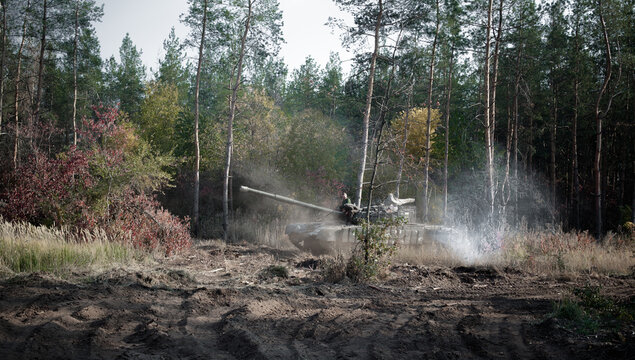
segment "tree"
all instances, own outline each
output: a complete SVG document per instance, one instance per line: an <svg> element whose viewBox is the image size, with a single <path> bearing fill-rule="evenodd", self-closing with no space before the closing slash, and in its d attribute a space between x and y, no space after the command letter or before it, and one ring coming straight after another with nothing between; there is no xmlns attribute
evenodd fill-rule
<svg viewBox="0 0 635 360"><path fill-rule="evenodd" d="M243 68L243 63L245 55L245 51L253 14L253 7L255 0L247 0L247 13L244 20L244 31L240 40L240 48L238 56L231 75L230 84L231 94L229 102L229 113L227 123L227 134L226 157L223 181L223 221L224 239L226 243L229 238L229 186L231 162L233 147L233 123L235 115L237 96L241 81Z"/></svg>
<svg viewBox="0 0 635 360"><path fill-rule="evenodd" d="M339 103L343 94L342 88L343 76L340 57L337 53L331 52L329 59L323 72L322 78L319 83L319 101L321 104L321 108L324 113L329 115L333 120L340 105Z"/></svg>
<svg viewBox="0 0 635 360"><path fill-rule="evenodd" d="M159 154L166 155L171 154L176 147L177 138L175 136L175 130L177 121L182 111L179 99L179 92L177 86L172 83L166 83L158 81L154 81L147 84L146 91L143 102L141 103L139 115L135 118L135 122L139 125L140 134Z"/></svg>
<svg viewBox="0 0 635 360"><path fill-rule="evenodd" d="M442 17L443 24L442 28L440 46L441 44L440 52L442 63L445 63L445 67L446 81L444 86L444 90L446 99L444 115L445 117L444 131L445 135L445 142L443 180L443 219L447 222L448 204L448 185L450 150L450 123L452 108L452 90L454 79L455 65L457 61L458 49L462 44L463 40L461 34L460 19L463 14L463 9L459 1L456 0L444 1L444 13Z"/></svg>
<svg viewBox="0 0 635 360"><path fill-rule="evenodd" d="M392 95L392 86L397 66L398 65L396 59L398 50L401 44L401 39L403 32L403 26L400 26L400 30L394 45L391 59L390 60L391 65L389 75L385 87L385 92L380 106L377 124L376 123L375 129L374 144L375 142L374 156L374 160L372 164L372 172L369 184L368 198L366 210L366 219L367 223L370 223L370 216L373 197L373 193L375 189L375 183L377 176L380 160L386 146L383 136L384 129L387 122L386 117L389 110L389 101ZM365 260L368 260L368 253L366 252ZM364 244L367 248L368 243Z"/></svg>
<svg viewBox="0 0 635 360"><path fill-rule="evenodd" d="M185 64L186 56L184 50L184 46L176 35L174 27L172 27L167 39L163 40L163 49L165 52L163 59L159 59L159 68L154 77L159 81L165 84L173 84L178 90L179 98L183 103L186 98L189 85L188 82L188 69Z"/></svg>
<svg viewBox="0 0 635 360"><path fill-rule="evenodd" d="M297 69L293 70L286 92L285 103L289 112L299 112L309 108L318 109L318 90L320 83L320 76L321 70L319 66L311 56L308 56L303 64Z"/></svg>
<svg viewBox="0 0 635 360"><path fill-rule="evenodd" d="M73 145L77 145L77 100L78 95L77 74L77 58L79 38L79 12L80 2L76 0L75 9L75 23L74 30L73 53L73 112L72 116L73 136Z"/></svg>
<svg viewBox="0 0 635 360"><path fill-rule="evenodd" d="M392 121L391 128L397 139L396 144L402 144L403 137L407 135L405 152L406 158L411 160L415 164L423 171L426 161L425 157L430 155L426 147L429 138L431 148L433 147L436 130L439 126L441 122L441 114L439 109L432 109L417 107L402 112ZM428 111L430 114L430 126L428 129Z"/></svg>
<svg viewBox="0 0 635 360"><path fill-rule="evenodd" d="M449 154L450 113L451 109L450 105L452 90L454 55L453 46L450 51L449 62L449 69L447 70L446 95L445 122L445 142L444 165L444 179L443 192L444 196L443 207L443 214L444 222L447 218L448 202L448 176Z"/></svg>
<svg viewBox="0 0 635 360"><path fill-rule="evenodd" d="M606 58L604 78L603 82L599 90L595 106L596 138L596 145L594 161L595 193L596 229L597 238L601 240L602 234L602 178L601 167L602 145L602 122L603 118L609 110L611 102L609 101L606 109L602 112L600 109L602 98L607 88L611 78L612 66L612 61L611 48L606 24L604 18L603 11L602 0L598 0L597 12L602 31L602 35L605 47L605 54Z"/></svg>
<svg viewBox="0 0 635 360"><path fill-rule="evenodd" d="M423 201L423 207L424 211L423 218L424 222L428 220L428 206L429 184L430 153L431 139L430 140L431 131L432 92L434 77L435 55L438 38L439 34L440 22L441 21L440 17L439 0L435 0L436 17L435 18L435 33L431 51L429 70L428 87L427 116L426 125L427 129L426 133L425 154L424 186Z"/></svg>
<svg viewBox="0 0 635 360"><path fill-rule="evenodd" d="M119 53L121 62L117 66L116 75L116 93L120 105L120 109L133 117L137 115L144 95L145 66L141 60L141 53L132 42L128 32L123 38Z"/></svg>
<svg viewBox="0 0 635 360"><path fill-rule="evenodd" d="M72 119L73 123L74 143L76 143L77 123L77 119L78 115L89 116L87 102L97 103L97 100L94 95L100 89L102 80L102 62L99 49L99 42L96 37L94 28L92 23L101 19L103 15L103 5L100 7L96 5L94 0L76 0L75 5L75 18L73 44L73 115ZM81 112L80 108L84 109L83 114L78 114ZM81 92L85 95L80 97Z"/></svg>
<svg viewBox="0 0 635 360"><path fill-rule="evenodd" d="M408 134L410 114L415 83L415 79L414 75L411 75L411 81L407 91L407 98L406 109L403 118L403 126L399 126L399 129L403 129L402 139L400 143L397 143L402 147L398 150L399 160L399 164L397 172L397 177L395 189L395 195L398 199L400 195L400 186L402 182L402 178L406 156L406 152L408 143Z"/></svg>
<svg viewBox="0 0 635 360"><path fill-rule="evenodd" d="M382 28L382 20L384 13L384 4L383 0L377 0L376 7L364 0L337 0L336 2L348 10L355 15L357 24L359 24L359 29L351 28L349 31L354 34L364 34L365 27L372 26L373 30L373 50L370 61L366 99L362 124L361 155L359 168L357 176L355 202L358 207L361 205L364 179L364 174L366 170L366 162L368 150L369 124L373 97L376 64L380 46L380 31ZM372 24L364 20L373 18Z"/></svg>
<svg viewBox="0 0 635 360"><path fill-rule="evenodd" d="M547 38L547 47L549 50L547 54L549 65L549 82L551 90L551 123L549 124L550 142L550 163L549 168L551 188L551 205L553 209L554 217L556 213L557 175L556 171L557 167L556 161L557 151L556 141L559 118L560 89L565 86L564 81L563 66L565 62L565 51L568 47L568 40L565 33L564 4L559 1L552 3L548 14L551 19L550 28Z"/></svg>
<svg viewBox="0 0 635 360"><path fill-rule="evenodd" d="M495 199L494 176L494 156L493 131L490 106L491 106L490 77L490 34L492 26L492 0L488 0L486 34L485 43L484 66L483 64L484 72L483 76L484 80L484 90L485 94L484 99L485 107L484 111L485 119L486 157L487 189L488 200L490 205L490 219L494 214Z"/></svg>
<svg viewBox="0 0 635 360"><path fill-rule="evenodd" d="M44 55L46 46L47 26L48 19L47 16L48 2L47 0L43 0L42 5L42 25L40 45L39 61L37 78L36 97L34 103L34 108L33 115L35 119L35 123L37 123L40 115L40 106L43 86L42 79L44 68Z"/></svg>
<svg viewBox="0 0 635 360"><path fill-rule="evenodd" d="M223 174L223 219L224 241L229 239L230 182L233 146L233 125L236 112L236 107L240 86L243 79L243 72L245 65L255 66L269 55L276 55L280 39L281 17L277 1L269 0L240 0L238 10L239 14L234 17L239 20L240 26L236 27L236 34L241 34L236 43L235 51L229 53L231 70L229 79L230 91L226 132L227 138L225 156L225 166Z"/></svg>
<svg viewBox="0 0 635 360"><path fill-rule="evenodd" d="M346 183L354 178L354 170L349 167L352 157L352 149L350 138L335 121L319 111L312 109L307 109L302 112L292 114L288 120L289 124L281 135L280 144L276 150L277 156L277 167L284 176L298 191L300 197L312 202L321 201L328 195L339 189L335 186L323 190L316 181L329 184Z"/></svg>
<svg viewBox="0 0 635 360"><path fill-rule="evenodd" d="M19 131L20 125L19 117L20 111L20 96L19 98L20 91L21 77L22 55L26 38L26 34L28 17L28 10L30 7L30 0L27 0L24 13L21 41L17 55L17 66L14 84L15 89L14 100L15 118L14 129L15 127L14 136L14 142L13 161L14 171L18 166L18 155L20 135Z"/></svg>
<svg viewBox="0 0 635 360"><path fill-rule="evenodd" d="M2 0L0 3L2 15L2 48L0 54L0 137L3 134L2 129L2 125L4 117L4 101L5 75L5 65L8 42L7 31L8 33L7 24L7 19L6 0Z"/></svg>
<svg viewBox="0 0 635 360"><path fill-rule="evenodd" d="M265 90L268 96L274 99L275 103L280 106L283 104L287 87L286 81L288 70L286 65L283 59L276 57L269 57L267 61L253 69L253 74L250 81L253 86L261 88Z"/></svg>
<svg viewBox="0 0 635 360"><path fill-rule="evenodd" d="M208 6L207 0L204 0L202 8L202 18L200 26L200 32L199 53L197 67L195 89L195 98L194 129L195 160L194 191L193 216L193 223L194 233L196 236L200 235L199 216L199 203L200 181L200 155L199 132L199 96L201 67L203 60L203 52L205 41L205 35L207 26ZM190 14L195 13L195 2L190 2Z"/></svg>
<svg viewBox="0 0 635 360"><path fill-rule="evenodd" d="M573 93L574 99L571 136L572 140L571 159L572 157L572 182L571 201L573 212L573 221L576 228L580 228L580 194L579 171L578 140L578 132L580 104L580 84L581 56L581 24L582 10L580 4L577 2L572 10L571 22L574 28L573 39L574 47L573 54L569 57L573 59L570 64L573 68Z"/></svg>

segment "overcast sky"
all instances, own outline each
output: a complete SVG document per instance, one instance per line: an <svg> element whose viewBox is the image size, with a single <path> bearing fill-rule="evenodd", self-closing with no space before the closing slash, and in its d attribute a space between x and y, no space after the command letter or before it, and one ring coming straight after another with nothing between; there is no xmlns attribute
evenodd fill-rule
<svg viewBox="0 0 635 360"><path fill-rule="evenodd" d="M95 27L100 40L102 57L106 59L113 55L118 59L118 51L125 33L129 33L133 43L142 53L141 57L149 73L150 68L157 70L159 60L164 54L162 47L163 41L168 37L171 27L175 27L176 35L182 40L188 35L188 28L179 22L179 16L187 11L187 0L97 0L98 4L104 3L104 15L101 23L96 23ZM339 37L325 24L330 16L339 18L350 19L348 15L339 11L333 0L279 0L284 22L283 35L286 43L282 45L280 56L283 57L289 68L289 72L303 64L306 56L310 55L323 67L328 60L331 51L339 52L342 60L344 69L348 69L351 56L342 49ZM189 51L190 55L196 51Z"/></svg>

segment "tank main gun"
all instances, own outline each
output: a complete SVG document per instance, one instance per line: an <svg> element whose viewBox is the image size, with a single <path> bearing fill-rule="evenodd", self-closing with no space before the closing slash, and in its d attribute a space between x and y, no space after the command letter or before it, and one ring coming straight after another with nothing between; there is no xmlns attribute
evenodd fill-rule
<svg viewBox="0 0 635 360"><path fill-rule="evenodd" d="M240 189L241 192L253 193L282 202L309 208L320 211L338 214L342 214L342 212L337 210L324 207L300 201L284 196L250 188L245 186L241 186Z"/></svg>

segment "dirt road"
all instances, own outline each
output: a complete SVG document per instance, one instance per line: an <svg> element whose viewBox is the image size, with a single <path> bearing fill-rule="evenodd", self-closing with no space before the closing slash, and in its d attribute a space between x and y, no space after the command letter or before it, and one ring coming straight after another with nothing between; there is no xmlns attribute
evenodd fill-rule
<svg viewBox="0 0 635 360"><path fill-rule="evenodd" d="M98 274L74 274L64 279L43 274L19 276L0 281L0 357L4 359L211 359L330 359L349 358L372 359L627 359L635 354L635 324L625 331L588 336L576 334L547 316L552 310L552 302L570 293L571 289L589 284L602 286L603 292L618 299L633 299L635 295L635 276L616 277L581 275L551 279L512 270L487 267L428 267L403 264L393 266L387 279L371 285L323 282L316 262L307 254L246 246L220 246L206 242L181 255L147 266L106 271ZM271 265L284 265L289 271L288 279L275 276L264 269Z"/></svg>

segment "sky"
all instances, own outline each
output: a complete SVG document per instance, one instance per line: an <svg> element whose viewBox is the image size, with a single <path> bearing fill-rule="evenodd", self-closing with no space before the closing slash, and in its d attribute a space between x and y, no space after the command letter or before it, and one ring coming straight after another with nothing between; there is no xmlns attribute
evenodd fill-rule
<svg viewBox="0 0 635 360"><path fill-rule="evenodd" d="M149 75L151 67L155 71L158 67L158 60L164 56L163 43L173 26L176 34L182 40L187 37L188 28L180 22L180 15L187 11L187 0L97 0L97 4L104 4L104 15L101 22L94 24L101 44L101 56L106 59L113 55L119 61L118 52L123 38L128 32L133 43L142 53L141 57ZM325 24L330 16L350 21L350 15L341 12L332 0L278 0L283 14L283 35L286 43L282 44L280 55L285 61L290 73L304 63L306 56L311 55L322 68L327 63L331 51L338 51L344 69L348 69L352 55L343 49L338 34ZM188 49L188 56L195 56L196 51Z"/></svg>

